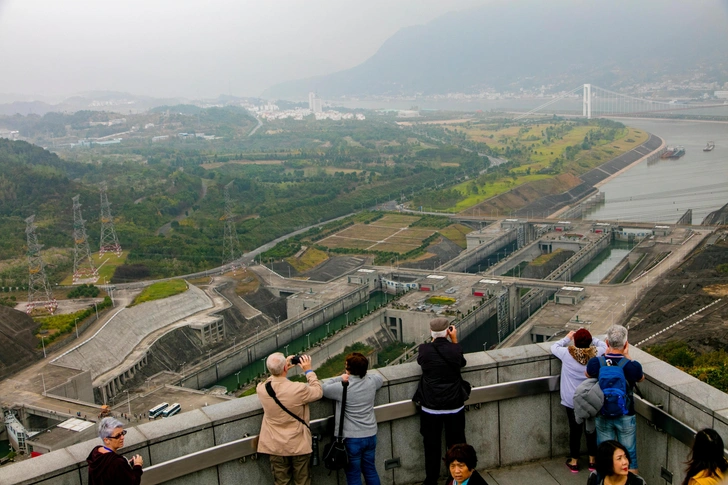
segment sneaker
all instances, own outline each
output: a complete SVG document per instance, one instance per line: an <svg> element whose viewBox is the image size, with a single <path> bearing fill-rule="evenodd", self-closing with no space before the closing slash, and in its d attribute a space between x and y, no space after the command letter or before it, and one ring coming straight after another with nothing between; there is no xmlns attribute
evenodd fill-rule
<svg viewBox="0 0 728 485"><path fill-rule="evenodd" d="M569 462L571 462L571 459L567 459L565 463L572 473L578 473L579 470L578 463L573 465Z"/></svg>
<svg viewBox="0 0 728 485"><path fill-rule="evenodd" d="M590 462L588 466L588 468L590 472L594 472L596 470L595 466L596 466L594 462Z"/></svg>

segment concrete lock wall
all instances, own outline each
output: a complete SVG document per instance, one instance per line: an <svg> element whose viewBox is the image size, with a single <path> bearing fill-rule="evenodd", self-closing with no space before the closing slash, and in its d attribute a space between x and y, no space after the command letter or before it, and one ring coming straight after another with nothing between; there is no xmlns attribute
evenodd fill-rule
<svg viewBox="0 0 728 485"><path fill-rule="evenodd" d="M248 345L240 345L240 350L222 360L210 359L209 364L200 370L185 376L180 379L179 385L186 388L200 389L211 385L220 380L221 377L229 375L243 367L259 362L277 349L302 336L337 316L364 302L368 299L369 293L367 286L360 286L342 297L325 305L311 313L281 326L280 331L262 336L259 340ZM261 363L261 371L264 365Z"/></svg>
<svg viewBox="0 0 728 485"><path fill-rule="evenodd" d="M86 371L68 379L65 383L48 390L47 394L75 400L83 401L94 404L94 396L91 375L91 371Z"/></svg>
<svg viewBox="0 0 728 485"><path fill-rule="evenodd" d="M442 265L439 269L442 271L465 272L467 268L471 267L479 261L486 258L496 251L504 246L513 242L517 239L517 231L514 229L511 230L502 235L471 250L467 250L448 262Z"/></svg>
<svg viewBox="0 0 728 485"><path fill-rule="evenodd" d="M466 436L478 453L478 469L490 469L536 460L564 456L568 453L568 426L558 391L470 406L466 413ZM129 429L123 455L142 454L147 467L259 432L263 412L256 396L250 396L140 425ZM712 427L728 440L728 395L637 349L631 348L632 357L642 363L647 379L638 386L646 399L695 429ZM550 355L549 343L467 354L463 375L474 387L559 374L561 363ZM419 433L419 417L412 416L379 425L376 463L382 482L388 484L407 484L419 482L424 478L422 438ZM99 440L93 440L0 469L0 484L85 484L87 476L85 458ZM673 474L672 483L680 483L689 450L685 445L652 426L643 417L638 417L637 434L641 475L650 483L661 483L660 474L661 466ZM243 476L249 483L271 483L267 457L259 456L245 460L233 460L169 482L173 484L237 484ZM376 395L376 405L410 399L419 383L420 367L413 363L379 369L385 380L384 386ZM334 407L330 401L320 401L311 405L312 419L333 415ZM313 470L315 483L325 485L337 483L337 477L320 466ZM390 470L384 470L384 461L397 457L402 465Z"/></svg>
<svg viewBox="0 0 728 485"><path fill-rule="evenodd" d="M534 241L520 250L511 254L502 262L488 269L487 272L493 274L502 275L516 267L523 261L531 261L541 255L540 241Z"/></svg>
<svg viewBox="0 0 728 485"><path fill-rule="evenodd" d="M551 280L570 281L572 277L588 264L593 258L597 256L600 252L608 247L612 238L612 234L606 234L598 240L584 247L562 265L547 278Z"/></svg>

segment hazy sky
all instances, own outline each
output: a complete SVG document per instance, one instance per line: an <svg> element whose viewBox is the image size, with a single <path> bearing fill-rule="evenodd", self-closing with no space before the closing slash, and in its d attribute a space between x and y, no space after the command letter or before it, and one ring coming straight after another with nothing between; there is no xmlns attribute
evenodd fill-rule
<svg viewBox="0 0 728 485"><path fill-rule="evenodd" d="M282 81L332 72L357 65L373 54L387 38L403 27L425 23L449 11L466 9L485 2L479 0L213 0L206 2L195 0L0 0L0 94L16 93L56 97L88 90L128 91L134 94L160 96L211 97L229 93L242 96L255 96L271 85Z"/></svg>

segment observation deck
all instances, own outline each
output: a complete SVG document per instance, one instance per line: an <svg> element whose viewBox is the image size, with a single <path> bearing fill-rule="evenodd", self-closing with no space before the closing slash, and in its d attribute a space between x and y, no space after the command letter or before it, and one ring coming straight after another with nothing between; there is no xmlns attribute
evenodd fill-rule
<svg viewBox="0 0 728 485"><path fill-rule="evenodd" d="M503 485L537 483L550 485L585 483L587 474L585 459L580 474L571 474L564 464L568 449L568 423L559 398L560 361L550 354L550 343L545 343L467 354L463 375L474 387L466 409L466 436L478 453L478 468L490 484ZM147 467L141 481L145 485L162 483L183 484L237 484L243 479L249 483L272 483L267 457L256 455L257 439L263 412L256 396L250 396L128 428L123 455L141 454ZM637 446L641 474L649 484L680 483L695 431L707 427L713 427L728 440L728 395L633 347L631 356L643 365L646 379L638 385L645 399L635 397L637 414ZM379 425L376 462L383 484L419 484L424 478L424 454L417 410L410 400L418 384L421 368L413 363L378 369L386 381L376 397L376 414ZM11 465L0 468L0 484L87 484L86 458L91 448L101 442L96 439ZM334 404L323 400L311 405L312 429L325 437L319 446L321 450L332 434ZM337 484L337 476L320 465L313 469L315 483L322 485Z"/></svg>

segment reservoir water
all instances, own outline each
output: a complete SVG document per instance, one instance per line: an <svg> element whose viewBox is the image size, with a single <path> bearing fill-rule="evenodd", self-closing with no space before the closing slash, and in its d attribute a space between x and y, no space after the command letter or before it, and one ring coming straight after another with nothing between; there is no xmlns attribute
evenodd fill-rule
<svg viewBox="0 0 728 485"><path fill-rule="evenodd" d="M628 125L650 132L664 139L667 144L685 146L686 155L676 160L659 160L653 163L642 162L598 188L606 195L606 202L588 215L589 219L629 221L648 221L658 223L674 223L688 209L693 209L693 223L699 224L707 214L728 203L728 123L624 118L618 120ZM613 245L599 255L591 267L584 268L583 275L574 275L583 282L589 283L602 278L629 252L630 248ZM450 102L436 103L418 103L421 108L458 110L495 109L529 109L538 105L532 101L506 105L504 101L454 104ZM489 348L498 341L495 320L491 319L462 342L466 351L482 350L485 342ZM264 363L260 362L242 369L239 375L228 376L217 383L231 390L236 389L238 377L241 384L262 373ZM409 109L413 101L383 102L374 101L366 103L353 101L352 106L375 108L390 108ZM300 352L308 343L305 336L289 344L289 353ZM324 338L328 329L324 325L311 332L311 344ZM347 318L343 315L330 322L331 330L345 326ZM349 319L366 312L366 303L349 312ZM380 305L386 297L381 293L372 295L370 305ZM701 151L707 141L715 141L715 149L711 152ZM493 261L482 261L483 271ZM468 271L479 271L476 266ZM576 100L569 101L576 106Z"/></svg>
<svg viewBox="0 0 728 485"><path fill-rule="evenodd" d="M624 123L647 131L663 138L668 145L683 145L687 153L679 159L661 159L653 163L642 162L600 187L606 198L605 204L599 207L588 215L589 219L632 221L648 221L658 223L675 223L687 209L693 209L693 224L700 224L706 215L728 203L728 123L654 120L638 119L619 119ZM714 141L716 146L712 152L701 151L708 141Z"/></svg>

